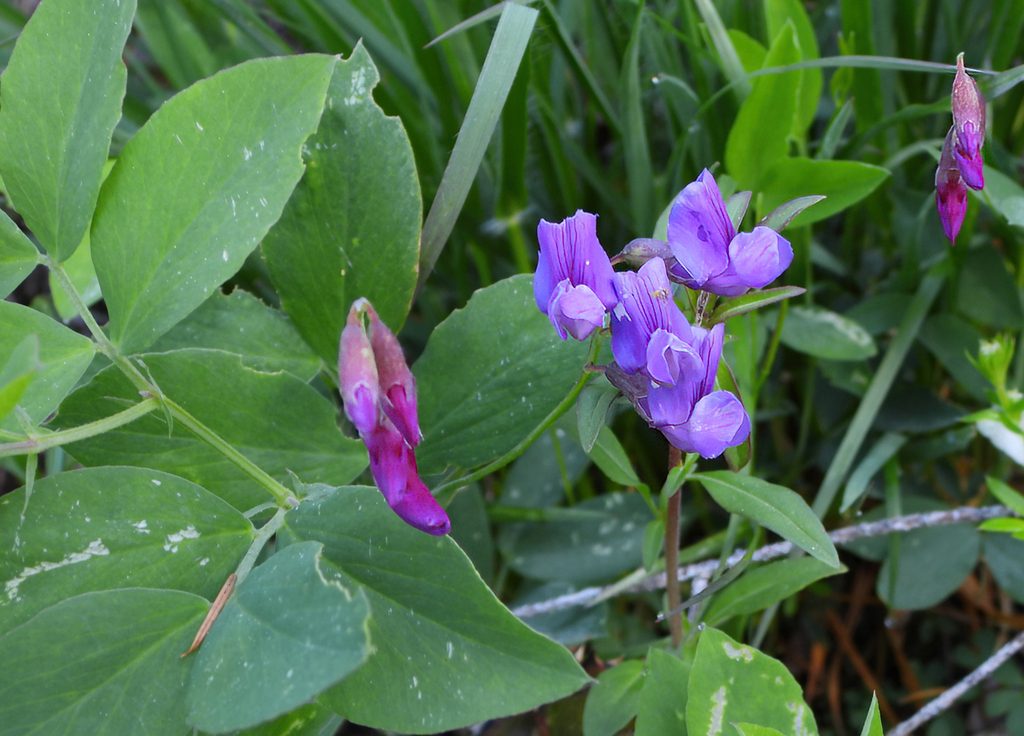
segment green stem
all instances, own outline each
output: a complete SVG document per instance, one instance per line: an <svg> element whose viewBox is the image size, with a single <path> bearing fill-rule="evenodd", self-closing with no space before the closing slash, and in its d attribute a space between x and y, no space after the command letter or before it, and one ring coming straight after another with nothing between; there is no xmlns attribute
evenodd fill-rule
<svg viewBox="0 0 1024 736"><path fill-rule="evenodd" d="M679 608L682 602L678 576L679 558L681 486L669 496L667 503L665 527L665 558L668 610L673 611ZM678 649L682 643L682 612L678 611L668 617L673 648ZM680 450L671 445L669 451L669 472L683 463Z"/></svg>
<svg viewBox="0 0 1024 736"><path fill-rule="evenodd" d="M236 570L237 582L241 583L253 568L260 553L270 539L283 525L287 508L280 508L274 516L262 527L258 531L253 541Z"/></svg>
<svg viewBox="0 0 1024 736"><path fill-rule="evenodd" d="M779 345L782 331L787 313L789 304L788 300L783 300L780 305L780 309L776 325L763 362L761 370L757 378L754 393L755 397L759 395L761 390L771 371Z"/></svg>
<svg viewBox="0 0 1024 736"><path fill-rule="evenodd" d="M156 398L149 398L119 413L81 426L55 432L36 438L0 445L0 457L6 457L39 453L49 449L78 441L104 433L129 423L159 408L160 404Z"/></svg>

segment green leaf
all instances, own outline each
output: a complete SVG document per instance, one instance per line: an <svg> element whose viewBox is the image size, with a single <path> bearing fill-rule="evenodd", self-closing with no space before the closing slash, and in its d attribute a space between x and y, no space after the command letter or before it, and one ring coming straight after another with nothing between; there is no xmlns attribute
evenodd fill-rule
<svg viewBox="0 0 1024 736"><path fill-rule="evenodd" d="M957 310L965 316L996 329L1020 329L1024 324L1024 309L1022 309L1020 291L1002 255L989 243L971 250L960 274L957 292Z"/></svg>
<svg viewBox="0 0 1024 736"><path fill-rule="evenodd" d="M39 261L39 252L29 239L4 211L0 211L0 299L6 298L34 269Z"/></svg>
<svg viewBox="0 0 1024 736"><path fill-rule="evenodd" d="M719 304L712 315L710 323L715 324L777 302L803 294L806 290L801 287L791 286L784 286L776 288L756 291L737 297L731 298Z"/></svg>
<svg viewBox="0 0 1024 736"><path fill-rule="evenodd" d="M48 2L35 12L20 36L3 77L3 104L0 110L0 170L14 206L45 249L59 261L67 260L80 244L94 210L114 128L120 118L127 74L121 56L135 11L135 0L100 0L96 2Z"/></svg>
<svg viewBox="0 0 1024 736"><path fill-rule="evenodd" d="M837 570L840 566L836 550L819 520L800 496L789 489L749 476L744 476L727 471L714 471L690 476L700 482L717 503L727 511L746 517L770 529L818 559Z"/></svg>
<svg viewBox="0 0 1024 736"><path fill-rule="evenodd" d="M802 689L783 664L751 647L740 644L716 629L708 628L701 633L689 679L686 711L687 731L690 736L720 734L726 723L755 723L782 731L787 734L798 733L814 736L818 733L811 710L803 701Z"/></svg>
<svg viewBox="0 0 1024 736"><path fill-rule="evenodd" d="M503 10L447 166L422 229L418 284L421 288L429 276L458 218L486 151L526 49L539 11L514 3L506 3Z"/></svg>
<svg viewBox="0 0 1024 736"><path fill-rule="evenodd" d="M39 338L35 335L27 335L10 353L7 361L0 373L0 420L7 416L15 407L40 366L39 355Z"/></svg>
<svg viewBox="0 0 1024 736"><path fill-rule="evenodd" d="M644 530L654 515L639 493L609 493L575 504L571 510L592 512L595 516L584 519L518 523L505 526L499 538L499 546L510 567L528 577L543 580L560 580L578 583L605 581L642 564Z"/></svg>
<svg viewBox="0 0 1024 736"><path fill-rule="evenodd" d="M877 695L873 693L870 707L863 726L860 736L883 736L883 728L880 717Z"/></svg>
<svg viewBox="0 0 1024 736"><path fill-rule="evenodd" d="M764 5L769 38L776 38L788 21L793 24L802 60L813 60L819 58L819 51L814 28L802 3L797 0L765 0ZM798 96L791 134L797 139L803 139L815 118L823 84L822 70L815 68L811 68L800 71Z"/></svg>
<svg viewBox="0 0 1024 736"><path fill-rule="evenodd" d="M823 201L827 197L820 195L814 195L796 198L780 205L765 217L759 224L777 231L781 232L790 225L795 218L808 208Z"/></svg>
<svg viewBox="0 0 1024 736"><path fill-rule="evenodd" d="M232 736L323 736L337 732L344 722L340 717L319 705L312 703L298 708L263 725L237 732Z"/></svg>
<svg viewBox="0 0 1024 736"><path fill-rule="evenodd" d="M800 71L758 77L754 82L752 92L743 103L728 136L725 155L726 169L742 189L761 191L763 187L759 183L770 166L788 154L788 137L794 123L801 76ZM796 44L795 32L791 23L787 23L773 40L764 68L789 65L800 61L800 51Z"/></svg>
<svg viewBox="0 0 1024 736"><path fill-rule="evenodd" d="M786 736L781 731L767 726L747 723L739 723L733 722L732 725L741 736Z"/></svg>
<svg viewBox="0 0 1024 736"><path fill-rule="evenodd" d="M1006 219L1009 224L1024 228L1024 189L1015 181L996 169L986 166L982 169L985 177L985 188L979 196L984 199L993 210Z"/></svg>
<svg viewBox="0 0 1024 736"><path fill-rule="evenodd" d="M468 468L492 461L512 449L563 400L579 376L587 356L587 344L560 340L547 318L537 309L532 287L532 276L519 274L475 293L465 308L455 312L435 329L425 351L414 367L419 393L419 417L424 439L416 451L422 472L429 474L443 471L449 465Z"/></svg>
<svg viewBox="0 0 1024 736"><path fill-rule="evenodd" d="M944 313L931 316L924 323L918 336L920 341L946 368L960 386L978 401L988 402L986 391L992 387L990 383L972 362L969 356L977 357L982 336L981 332L971 324L954 314Z"/></svg>
<svg viewBox="0 0 1024 736"><path fill-rule="evenodd" d="M982 534L983 552L988 567L999 586L1003 590L1018 603L1024 603L1024 568L1019 561L1024 558L1024 541L1005 534Z"/></svg>
<svg viewBox="0 0 1024 736"><path fill-rule="evenodd" d="M494 565L495 551L485 501L479 485L475 483L458 491L445 508L452 525L450 535L470 559L483 580L490 584L494 577Z"/></svg>
<svg viewBox="0 0 1024 736"><path fill-rule="evenodd" d="M286 315L262 302L247 292L237 289L229 295L216 293L193 312L155 342L150 348L151 352L163 353L186 348L206 348L220 350L240 355L244 366L265 372L286 371L308 383L320 370L320 360L302 339Z"/></svg>
<svg viewBox="0 0 1024 736"><path fill-rule="evenodd" d="M370 653L367 626L370 609L360 587L348 585L322 558L322 545L312 541L292 545L274 555L242 581L226 604L197 655L186 699L188 724L213 734L248 727L275 718L306 702L361 666Z"/></svg>
<svg viewBox="0 0 1024 736"><path fill-rule="evenodd" d="M288 514L279 538L285 541L312 540L324 543L323 557L353 584L362 584L373 614L369 633L376 649L366 664L318 699L322 704L356 722L373 727L411 733L433 733L508 714L522 712L573 693L589 680L566 649L529 630L502 606L472 568L472 564L450 539L430 537L407 526L388 508L377 489L349 487L317 500L309 500Z"/></svg>
<svg viewBox="0 0 1024 736"><path fill-rule="evenodd" d="M735 84L734 93L738 101L742 102L751 93L751 82L746 79L742 63L722 20L716 9L712 0L695 0L695 5L703 20L706 25L708 32L719 58L719 62L724 73L731 85Z"/></svg>
<svg viewBox="0 0 1024 736"><path fill-rule="evenodd" d="M610 611L607 602L585 606L575 606L560 610L525 617L525 622L530 628L567 647L576 647L592 639L609 635L607 620ZM512 609L517 610L521 607L577 592L579 587L563 582L556 581L541 584L516 597Z"/></svg>
<svg viewBox="0 0 1024 736"><path fill-rule="evenodd" d="M57 602L85 592L130 587L148 587L180 590L213 599L252 541L254 529L249 521L221 500L199 486L172 475L139 468L109 467L61 472L37 481L31 499L25 500L25 488L0 498L0 535L14 544L0 556L0 578L5 584L0 599L0 634Z"/></svg>
<svg viewBox="0 0 1024 736"><path fill-rule="evenodd" d="M805 557L804 558L775 561L748 571L740 578L714 597L703 619L710 625L716 625L734 616L757 612L773 604L788 598L819 579L844 572L844 566L837 569L816 559Z"/></svg>
<svg viewBox="0 0 1024 736"><path fill-rule="evenodd" d="M583 715L582 727L584 736L613 736L629 723L637 714L641 692L644 684L644 672L645 666L643 660L627 660L614 667L607 669L599 675L597 683L588 692Z"/></svg>
<svg viewBox="0 0 1024 736"><path fill-rule="evenodd" d="M906 610L921 610L935 605L957 590L974 568L980 552L980 532L971 524L955 524L941 527L916 529L900 535L898 560L888 555L880 570L876 587L879 597L891 607Z"/></svg>
<svg viewBox="0 0 1024 736"><path fill-rule="evenodd" d="M145 364L162 391L258 466L283 483L289 483L289 470L308 483L354 478L366 467L367 459L361 442L343 437L337 426L334 406L301 380L285 373L264 374L243 366L240 356L218 351L193 349L145 356ZM66 450L84 465L129 464L171 472L198 483L242 511L268 500L267 493L232 463L177 422L170 437L162 413L156 412L115 430L68 446ZM66 400L55 423L64 428L77 426L122 410L124 400L137 400L138 390L113 366L101 372Z"/></svg>
<svg viewBox="0 0 1024 736"><path fill-rule="evenodd" d="M614 482L626 486L635 487L641 483L625 450L612 430L606 426L602 426L599 432L597 441L588 454L605 476Z"/></svg>
<svg viewBox="0 0 1024 736"><path fill-rule="evenodd" d="M829 360L860 360L874 356L878 351L873 339L859 324L837 313L819 306L800 306L792 307L786 316L781 335L782 343L799 352Z"/></svg>
<svg viewBox="0 0 1024 736"><path fill-rule="evenodd" d="M790 225L794 228L812 224L844 210L868 196L890 175L887 169L855 161L833 160L816 160L795 158L777 161L766 170L760 181L763 196L761 207L766 211L770 211L792 200L807 196L824 196L825 200L797 216Z"/></svg>
<svg viewBox="0 0 1024 736"><path fill-rule="evenodd" d="M1014 534L1024 532L1024 520L1012 518L1000 518L996 519L991 519L981 523L978 527L979 531L1009 533Z"/></svg>
<svg viewBox="0 0 1024 736"><path fill-rule="evenodd" d="M664 540L665 524L663 520L656 519L649 522L645 529L642 550L642 562L644 569L650 572L658 561L664 546Z"/></svg>
<svg viewBox="0 0 1024 736"><path fill-rule="evenodd" d="M209 607L207 600L180 591L133 588L88 593L65 600L47 609L28 622L0 637L0 659L5 665L0 675L0 730L3 734L70 733L105 735L144 733L148 736L179 736L186 731L184 701L191 663L181 660Z"/></svg>
<svg viewBox="0 0 1024 736"><path fill-rule="evenodd" d="M844 513L866 493L871 480L891 458L895 456L906 442L906 436L890 432L882 436L871 449L851 475L845 489L840 508L840 513Z"/></svg>
<svg viewBox="0 0 1024 736"><path fill-rule="evenodd" d="M30 335L37 335L39 342L39 365L34 379L25 389L18 402L35 424L41 423L55 410L89 365L95 353L95 345L91 340L70 330L47 316L31 308L4 301L0 305L0 355L9 355ZM13 415L0 420L0 428L16 430L20 427Z"/></svg>
<svg viewBox="0 0 1024 736"><path fill-rule="evenodd" d="M307 169L278 222L264 239L262 249L283 307L307 342L330 366L337 362L339 338L353 299L368 297L383 321L397 333L408 311L416 280L422 205L412 148L400 119L386 116L371 96L380 76L361 42L347 59L335 67L319 129L307 141L303 150Z"/></svg>
<svg viewBox="0 0 1024 736"><path fill-rule="evenodd" d="M694 648L686 647L682 659L654 647L647 654L647 672L641 693L635 727L635 736L686 736L686 715L687 685L693 660Z"/></svg>
<svg viewBox="0 0 1024 736"><path fill-rule="evenodd" d="M505 479L500 500L502 504L513 507L538 509L557 506L565 496L565 485L563 481L562 468L569 483L574 484L581 476L590 463L590 459L578 444L572 440L570 433L561 427L567 423L563 420L540 436L519 458L513 462ZM558 452L554 449L557 438Z"/></svg>
<svg viewBox="0 0 1024 736"><path fill-rule="evenodd" d="M88 308L103 299L98 278L95 272L92 261L90 239L87 232L80 245L75 251L62 265L70 281ZM55 274L51 271L48 276L50 291L57 314L66 324L78 316L78 311L65 292Z"/></svg>
<svg viewBox="0 0 1024 736"><path fill-rule="evenodd" d="M988 488L996 497L1001 503L1010 508L1019 516L1024 517L1024 496L999 479L991 476L986 476L986 481Z"/></svg>
<svg viewBox="0 0 1024 736"><path fill-rule="evenodd" d="M185 90L164 104L129 141L100 193L92 229L92 256L110 315L110 337L124 355L141 351L203 302L225 279L234 274L279 216L303 170L299 148L317 127L335 61L334 57L306 55L252 61L224 71Z"/></svg>
<svg viewBox="0 0 1024 736"><path fill-rule="evenodd" d="M576 412L577 418L577 428L581 445L586 452L590 452L598 438L601 429L605 426L608 408L619 394L618 389L611 385L602 374L582 389L577 400Z"/></svg>

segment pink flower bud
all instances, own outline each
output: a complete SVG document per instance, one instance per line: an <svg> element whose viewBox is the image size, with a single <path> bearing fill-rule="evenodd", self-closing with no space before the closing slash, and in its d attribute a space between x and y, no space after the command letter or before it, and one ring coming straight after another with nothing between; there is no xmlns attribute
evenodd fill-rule
<svg viewBox="0 0 1024 736"><path fill-rule="evenodd" d="M967 74L964 65L962 52L957 58L957 70L952 89L952 102L953 124L956 134L956 143L953 153L964 183L974 189L981 189L984 185L982 168L983 162L981 151L984 140L986 123L986 105L975 80Z"/></svg>
<svg viewBox="0 0 1024 736"><path fill-rule="evenodd" d="M964 220L967 204L967 191L961 177L961 171L957 164L953 151L955 135L955 131L952 127L946 137L941 153L940 160L935 176L937 206L944 232L953 244Z"/></svg>
<svg viewBox="0 0 1024 736"><path fill-rule="evenodd" d="M376 365L381 389L385 399L381 401L381 409L401 433L410 446L416 446L422 437L418 423L416 387L415 379L406 362L401 346L393 333L379 318L376 312L367 301L366 310L370 318L370 341L376 361Z"/></svg>
<svg viewBox="0 0 1024 736"><path fill-rule="evenodd" d="M369 434L378 423L378 408L380 401L380 388L377 366L372 346L363 325L362 314L362 304L369 305L364 299L353 304L341 336L338 367L339 373L339 386L344 404L345 413L361 435Z"/></svg>

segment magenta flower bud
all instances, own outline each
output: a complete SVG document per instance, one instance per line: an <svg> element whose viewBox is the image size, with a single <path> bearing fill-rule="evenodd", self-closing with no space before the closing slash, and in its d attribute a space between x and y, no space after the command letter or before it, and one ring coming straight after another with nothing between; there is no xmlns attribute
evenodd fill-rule
<svg viewBox="0 0 1024 736"><path fill-rule="evenodd" d="M705 169L696 180L682 190L673 204L668 221L668 242L675 260L670 272L674 278L690 288L702 290L721 296L737 296L752 288L761 288L776 279L793 261L793 251L789 242L768 227L756 227L752 233L738 233L733 225L714 177Z"/></svg>
<svg viewBox="0 0 1024 736"><path fill-rule="evenodd" d="M937 207L944 232L954 245L966 213L967 203L967 190L961 178L961 171L957 164L953 152L955 137L955 128L950 128L943 146L935 176L936 195Z"/></svg>
<svg viewBox="0 0 1024 736"><path fill-rule="evenodd" d="M394 334L379 318L372 306L363 298L370 321L369 336L375 358L381 391L385 398L380 402L382 410L400 432L410 446L416 446L423 437L418 424L416 385L415 379L407 364L400 344Z"/></svg>
<svg viewBox="0 0 1024 736"><path fill-rule="evenodd" d="M362 322L362 302L368 304L363 299L353 304L341 335L338 366L339 374L339 386L343 401L345 413L361 435L370 434L378 422L380 395L380 386L374 352Z"/></svg>
<svg viewBox="0 0 1024 736"><path fill-rule="evenodd" d="M952 102L953 124L956 139L953 154L964 183L973 189L980 190L984 187L982 147L984 141L986 122L986 105L975 80L967 74L964 66L963 53L957 56L957 70L952 89Z"/></svg>
<svg viewBox="0 0 1024 736"><path fill-rule="evenodd" d="M609 258L599 242L596 232L596 216L578 209L575 215L557 224L541 220L538 226L538 236L540 251L534 282L535 297L539 310L547 315L563 340L569 334L582 341L595 330L603 326L605 313L618 304L613 283L614 272Z"/></svg>

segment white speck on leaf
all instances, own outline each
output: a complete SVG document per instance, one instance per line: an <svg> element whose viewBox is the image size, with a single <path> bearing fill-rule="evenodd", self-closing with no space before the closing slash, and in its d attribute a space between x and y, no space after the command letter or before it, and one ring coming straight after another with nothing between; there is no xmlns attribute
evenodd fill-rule
<svg viewBox="0 0 1024 736"><path fill-rule="evenodd" d="M714 702L711 713L711 720L709 724L709 728L707 732L708 736L716 736L722 733L724 714L724 709L727 702L725 685L723 685L713 693L712 698Z"/></svg>
<svg viewBox="0 0 1024 736"><path fill-rule="evenodd" d="M35 566L24 568L18 576L4 583L8 601L12 601L18 598L19 586L28 578L37 574L86 561L95 556L106 556L110 554L109 550L102 542L102 538L92 541L82 552L71 553L58 562L42 562Z"/></svg>
<svg viewBox="0 0 1024 736"><path fill-rule="evenodd" d="M748 647L744 646L734 647L728 642L723 642L723 648L727 656L732 659L737 661L742 659L749 663L753 660L754 656L752 650Z"/></svg>
<svg viewBox="0 0 1024 736"><path fill-rule="evenodd" d="M141 533L149 534L152 531L147 528L147 520L142 520L138 522L131 525L135 528Z"/></svg>

